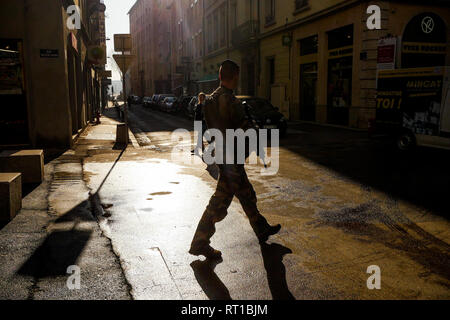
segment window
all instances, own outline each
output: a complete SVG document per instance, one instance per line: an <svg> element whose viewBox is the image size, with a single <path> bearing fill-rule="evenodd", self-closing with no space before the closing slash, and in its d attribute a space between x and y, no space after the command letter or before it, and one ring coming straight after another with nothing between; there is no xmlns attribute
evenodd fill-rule
<svg viewBox="0 0 450 320"><path fill-rule="evenodd" d="M231 5L231 9L230 20L231 18L230 24L232 29L235 29L237 26L237 2L233 2Z"/></svg>
<svg viewBox="0 0 450 320"><path fill-rule="evenodd" d="M295 0L295 11L298 11L308 6L308 0Z"/></svg>
<svg viewBox="0 0 450 320"><path fill-rule="evenodd" d="M226 45L226 13L225 6L222 6L220 10L220 46L222 47Z"/></svg>
<svg viewBox="0 0 450 320"><path fill-rule="evenodd" d="M266 25L271 24L275 22L275 0L265 0L265 21Z"/></svg>
<svg viewBox="0 0 450 320"><path fill-rule="evenodd" d="M218 20L219 16L217 10L214 14L214 50L220 49L219 48L219 22Z"/></svg>
<svg viewBox="0 0 450 320"><path fill-rule="evenodd" d="M208 53L212 51L213 49L213 42L212 38L213 34L212 25L212 18L210 15L207 20L208 20L207 23L208 28L207 31L207 41Z"/></svg>
<svg viewBox="0 0 450 320"><path fill-rule="evenodd" d="M303 56L311 54L314 54L318 52L318 35L310 37L300 40L300 55Z"/></svg>
<svg viewBox="0 0 450 320"><path fill-rule="evenodd" d="M330 50L334 49L353 45L353 25L350 25L328 32L328 49Z"/></svg>

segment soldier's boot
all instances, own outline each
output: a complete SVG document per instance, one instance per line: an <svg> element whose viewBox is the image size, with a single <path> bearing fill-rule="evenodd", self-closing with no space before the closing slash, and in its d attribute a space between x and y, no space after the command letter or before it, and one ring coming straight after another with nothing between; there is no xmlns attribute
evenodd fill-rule
<svg viewBox="0 0 450 320"><path fill-rule="evenodd" d="M268 226L265 230L260 233L257 234L258 239L261 244L267 242L270 236L277 234L281 229L281 225L279 224L275 226Z"/></svg>
<svg viewBox="0 0 450 320"><path fill-rule="evenodd" d="M197 247L192 248L189 252L191 255L198 256L202 255L211 260L221 260L222 258L222 254L220 251L216 250L209 245L205 245L207 246Z"/></svg>

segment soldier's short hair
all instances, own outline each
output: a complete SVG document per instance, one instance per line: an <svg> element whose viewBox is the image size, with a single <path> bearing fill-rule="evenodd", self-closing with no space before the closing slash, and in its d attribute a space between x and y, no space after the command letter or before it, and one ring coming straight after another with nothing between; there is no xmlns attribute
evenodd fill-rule
<svg viewBox="0 0 450 320"><path fill-rule="evenodd" d="M234 76L240 72L240 68L238 64L231 60L225 60L221 65L220 67L219 74L221 80L229 80L233 79Z"/></svg>
<svg viewBox="0 0 450 320"><path fill-rule="evenodd" d="M206 94L204 92L200 92L198 95L198 99L200 99L202 97L206 98Z"/></svg>

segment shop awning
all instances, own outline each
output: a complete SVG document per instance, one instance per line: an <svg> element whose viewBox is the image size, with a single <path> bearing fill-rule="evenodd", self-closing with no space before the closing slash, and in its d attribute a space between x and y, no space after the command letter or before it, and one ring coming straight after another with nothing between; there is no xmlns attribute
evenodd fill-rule
<svg viewBox="0 0 450 320"><path fill-rule="evenodd" d="M214 75L208 75L197 81L195 82L200 83L211 82L215 81L219 81L218 75L216 74L212 74Z"/></svg>

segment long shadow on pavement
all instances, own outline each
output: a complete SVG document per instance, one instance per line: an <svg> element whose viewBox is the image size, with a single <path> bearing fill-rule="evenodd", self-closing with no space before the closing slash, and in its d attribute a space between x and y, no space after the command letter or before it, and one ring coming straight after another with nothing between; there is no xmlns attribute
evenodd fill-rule
<svg viewBox="0 0 450 320"><path fill-rule="evenodd" d="M274 300L295 300L295 298L290 291L287 284L286 275L286 269L283 263L283 257L288 254L292 254L292 250L279 244L275 243L269 244L265 243L261 245L261 251L263 259L265 270L266 268L268 282L271 293Z"/></svg>
<svg viewBox="0 0 450 320"><path fill-rule="evenodd" d="M191 263L191 266L194 272L194 274L199 284L207 296L211 300L232 300L229 291L225 285L220 279L214 271L215 267L222 261L216 261L206 260L204 261L198 260Z"/></svg>
<svg viewBox="0 0 450 320"><path fill-rule="evenodd" d="M70 231L57 231L50 234L41 245L21 268L18 272L18 274L23 275L32 276L38 279L42 278L66 275L68 266L77 265L77 259L81 254L90 238L92 231L68 230Z"/></svg>
<svg viewBox="0 0 450 320"><path fill-rule="evenodd" d="M57 276L66 275L68 266L77 265L77 261L87 244L93 231L89 230L76 230L77 225L82 222L93 222L97 223L98 207L100 202L99 197L99 192L119 161L123 155L126 149L124 148L107 174L95 193L90 195L89 199L82 202L54 221L55 225L67 223L73 223L70 229L54 231L46 237L45 241L35 250L33 254L22 266L17 273L21 275L33 276L36 279Z"/></svg>
<svg viewBox="0 0 450 320"><path fill-rule="evenodd" d="M293 253L290 249L276 243L266 244L267 243L261 245L261 251L266 272L270 291L274 300L295 300L295 298L289 290L286 278L286 269L283 263L283 256ZM227 288L214 271L217 265L223 261L216 261L206 260L204 261L198 260L191 263L194 274L199 284L209 299L214 300L230 300L232 299Z"/></svg>
<svg viewBox="0 0 450 320"><path fill-rule="evenodd" d="M367 188L381 191L393 197L407 201L448 219L450 210L450 202L446 199L450 186L450 151L427 148L418 148L412 152L404 153L397 151L394 146L384 139L369 139L366 132L354 132L346 129L322 127L314 125L301 124L295 128L304 132L303 134L292 133L285 139L281 140L281 146L322 166L329 168L338 174L361 184Z"/></svg>

